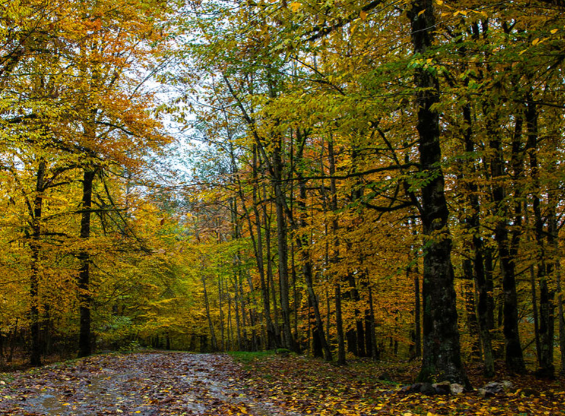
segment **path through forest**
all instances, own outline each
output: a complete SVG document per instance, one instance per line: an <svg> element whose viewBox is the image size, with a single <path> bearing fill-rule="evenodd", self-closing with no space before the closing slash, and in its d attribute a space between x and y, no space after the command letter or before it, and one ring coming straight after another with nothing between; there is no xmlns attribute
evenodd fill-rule
<svg viewBox="0 0 565 416"><path fill-rule="evenodd" d="M135 415L147 416L158 415L232 415L240 414L263 415L297 415L283 410L268 401L247 396L239 376L242 370L227 355L178 353L146 353L125 355L103 355L46 367L30 372L16 374L10 382L0 381L0 414L17 415Z"/></svg>

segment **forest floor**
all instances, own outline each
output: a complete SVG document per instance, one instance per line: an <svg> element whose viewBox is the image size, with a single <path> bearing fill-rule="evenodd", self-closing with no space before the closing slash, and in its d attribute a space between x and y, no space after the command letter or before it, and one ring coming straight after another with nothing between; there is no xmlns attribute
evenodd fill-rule
<svg viewBox="0 0 565 416"><path fill-rule="evenodd" d="M515 385L512 390L485 398L475 391L452 396L412 394L403 393L400 386L412 383L417 367L394 363L372 363L359 361L340 367L302 356L286 356L261 353L209 354L195 354L176 352L148 352L132 354L105 354L14 373L0 373L0 415L78 415L82 416L113 415L251 415L263 416L334 415L369 415L388 414L408 416L417 415L565 415L565 385L563 381L540 381L531 376L508 378L502 372L494 380L509 380ZM481 378L478 372L469 370L471 380L475 387L481 387L489 381ZM385 373L387 381L377 379Z"/></svg>

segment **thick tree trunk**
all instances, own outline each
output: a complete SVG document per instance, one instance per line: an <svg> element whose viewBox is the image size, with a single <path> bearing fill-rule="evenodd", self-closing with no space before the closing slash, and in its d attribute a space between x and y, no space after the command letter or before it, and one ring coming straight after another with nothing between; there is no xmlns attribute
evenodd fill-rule
<svg viewBox="0 0 565 416"><path fill-rule="evenodd" d="M41 222L42 217L43 201L43 194L45 187L46 164L44 160L41 160L38 167L36 185L35 200L34 198L32 225L32 240L30 245L32 253L31 275L30 282L30 301L31 343L30 366L41 366L41 354L42 348L40 340L39 298L40 260Z"/></svg>
<svg viewBox="0 0 565 416"><path fill-rule="evenodd" d="M80 318L79 349L79 357L85 357L92 354L91 329L91 319L92 297L90 290L90 267L91 259L87 248L83 248L80 252L78 256L80 263L79 277L78 281ZM91 168L85 168L83 179L83 191L81 207L82 212L81 223L80 237L85 243L89 240L91 233L91 216L93 183L95 176L95 170Z"/></svg>
<svg viewBox="0 0 565 416"><path fill-rule="evenodd" d="M420 169L427 174L427 179L421 188L421 216L425 241L424 246L423 296L424 304L423 328L424 332L422 368L419 375L419 380L447 380L470 386L462 364L457 323L456 296L454 288L454 276L451 255L452 244L447 222L449 214L444 192L444 178L440 165L442 161L440 143L439 115L431 108L439 102L439 83L435 75L428 70L421 67L415 70L414 79L417 89L417 128L419 136ZM409 15L411 22L414 56L424 56L433 44L433 30L436 24L432 0L414 0Z"/></svg>

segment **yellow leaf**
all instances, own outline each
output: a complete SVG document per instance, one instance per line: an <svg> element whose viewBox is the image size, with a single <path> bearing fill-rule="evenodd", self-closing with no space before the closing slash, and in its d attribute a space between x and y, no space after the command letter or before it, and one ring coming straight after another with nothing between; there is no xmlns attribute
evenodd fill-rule
<svg viewBox="0 0 565 416"><path fill-rule="evenodd" d="M303 5L300 3L296 2L292 2L290 5L291 10L294 12L295 12Z"/></svg>
<svg viewBox="0 0 565 416"><path fill-rule="evenodd" d="M541 39L537 38L532 41L532 45L534 46L538 44L540 40Z"/></svg>
<svg viewBox="0 0 565 416"><path fill-rule="evenodd" d="M558 29L554 29L549 32L552 34L553 34L557 33Z"/></svg>
<svg viewBox="0 0 565 416"><path fill-rule="evenodd" d="M418 13L418 16L423 15L421 14L425 13L426 10L425 9L421 11Z"/></svg>
<svg viewBox="0 0 565 416"><path fill-rule="evenodd" d="M441 6L442 4L443 6L443 1L441 0L436 0L436 3Z"/></svg>
<svg viewBox="0 0 565 416"><path fill-rule="evenodd" d="M367 12L366 12L362 10L360 13L360 17L362 20L366 20L367 18Z"/></svg>

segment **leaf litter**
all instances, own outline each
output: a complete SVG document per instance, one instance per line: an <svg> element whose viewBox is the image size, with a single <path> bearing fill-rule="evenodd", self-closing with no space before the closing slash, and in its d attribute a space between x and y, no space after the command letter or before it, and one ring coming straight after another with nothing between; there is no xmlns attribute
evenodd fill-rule
<svg viewBox="0 0 565 416"><path fill-rule="evenodd" d="M540 381L531 376L511 379L517 389L492 397L480 397L476 391L453 396L440 395L406 394L402 392L400 383L378 380L378 374L384 370L397 381L409 384L417 368L399 367L397 363L392 365L358 362L342 368L314 359L298 356L269 356L242 363L236 362L227 354L196 354L176 352L147 352L149 353L100 355L23 372L0 375L0 414L19 416L54 415L68 416L75 415L140 415L144 416L167 415L212 415L300 416L307 415L427 415L561 415L565 406L565 394L562 381ZM470 370L473 384L478 387L486 381Z"/></svg>

